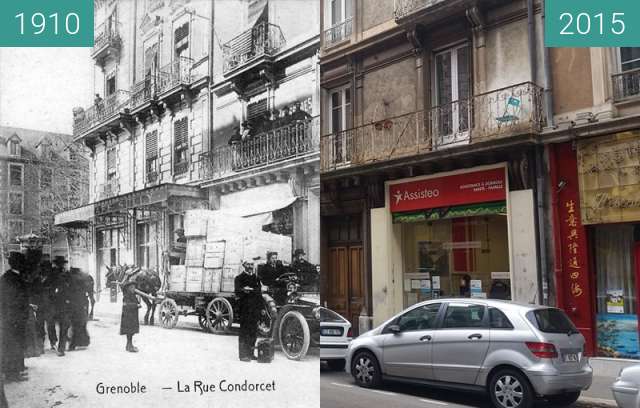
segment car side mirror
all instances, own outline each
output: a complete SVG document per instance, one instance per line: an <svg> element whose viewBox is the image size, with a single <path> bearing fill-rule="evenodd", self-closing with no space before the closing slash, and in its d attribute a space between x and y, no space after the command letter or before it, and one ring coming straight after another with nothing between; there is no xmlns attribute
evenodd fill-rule
<svg viewBox="0 0 640 408"><path fill-rule="evenodd" d="M389 326L388 329L391 333L398 334L401 332L401 329L399 325L394 324Z"/></svg>

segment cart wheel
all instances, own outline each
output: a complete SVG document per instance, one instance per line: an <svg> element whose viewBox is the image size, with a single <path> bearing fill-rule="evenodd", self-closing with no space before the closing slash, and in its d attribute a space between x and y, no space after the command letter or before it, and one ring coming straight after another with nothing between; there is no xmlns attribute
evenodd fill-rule
<svg viewBox="0 0 640 408"><path fill-rule="evenodd" d="M173 299L167 298L162 301L160 305L159 314L160 312L160 319L162 327L168 329L173 329L177 325L178 319L178 307L176 303Z"/></svg>
<svg viewBox="0 0 640 408"><path fill-rule="evenodd" d="M260 316L258 324L259 335L263 337L270 337L273 329L274 324L276 320L277 314L277 309L276 304L272 297L266 294L263 294L264 306L260 312Z"/></svg>
<svg viewBox="0 0 640 408"><path fill-rule="evenodd" d="M209 324L207 318L205 314L201 314L199 315L198 316L198 321L201 328L206 331L209 331Z"/></svg>
<svg viewBox="0 0 640 408"><path fill-rule="evenodd" d="M286 313L282 318L279 329L279 340L283 351L287 358L294 360L300 360L306 356L310 342L310 331L306 320L300 312L293 310Z"/></svg>
<svg viewBox="0 0 640 408"><path fill-rule="evenodd" d="M213 333L219 334L224 333L231 329L233 321L233 308L228 300L224 298L214 298L208 305L206 311L206 319L208 323L208 329Z"/></svg>

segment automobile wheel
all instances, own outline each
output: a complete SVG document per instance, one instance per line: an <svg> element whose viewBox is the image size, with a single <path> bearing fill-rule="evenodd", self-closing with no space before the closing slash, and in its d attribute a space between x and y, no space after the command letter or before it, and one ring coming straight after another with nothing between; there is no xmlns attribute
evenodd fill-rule
<svg viewBox="0 0 640 408"><path fill-rule="evenodd" d="M534 401L534 392L526 377L519 372L513 369L502 369L495 373L491 378L489 389L490 397L493 404L496 408L532 408Z"/></svg>
<svg viewBox="0 0 640 408"><path fill-rule="evenodd" d="M357 384L362 387L369 388L377 387L381 381L381 375L378 362L375 356L371 353L367 351L363 351L357 353L354 357L351 364L351 372Z"/></svg>
<svg viewBox="0 0 640 408"><path fill-rule="evenodd" d="M344 359L334 359L332 360L327 360L327 364L330 369L336 371L344 371L345 365L346 363Z"/></svg>
<svg viewBox="0 0 640 408"><path fill-rule="evenodd" d="M306 320L300 312L292 310L284 315L280 323L279 332L279 340L283 351L287 358L294 360L300 360L306 356L310 342L310 331Z"/></svg>
<svg viewBox="0 0 640 408"><path fill-rule="evenodd" d="M581 392L579 391L577 392L569 392L557 395L547 397L548 400L552 405L562 407L569 406L574 403L580 398Z"/></svg>

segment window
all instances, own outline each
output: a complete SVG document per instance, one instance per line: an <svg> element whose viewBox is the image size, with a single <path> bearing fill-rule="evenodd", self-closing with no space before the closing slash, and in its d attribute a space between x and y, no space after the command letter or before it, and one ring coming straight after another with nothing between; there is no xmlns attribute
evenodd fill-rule
<svg viewBox="0 0 640 408"><path fill-rule="evenodd" d="M189 23L185 23L179 27L175 30L174 35L175 57L188 57L188 50L189 44L188 40L189 34Z"/></svg>
<svg viewBox="0 0 640 408"><path fill-rule="evenodd" d="M145 49L144 56L144 71L145 81L149 87L152 75L155 74L158 68L159 61L158 50L158 43L156 42L150 46Z"/></svg>
<svg viewBox="0 0 640 408"><path fill-rule="evenodd" d="M116 152L115 148L110 148L112 149L107 150L107 174L110 175L115 174L117 169L116 164Z"/></svg>
<svg viewBox="0 0 640 408"><path fill-rule="evenodd" d="M11 237L15 237L23 234L24 232L24 224L22 220L9 220L9 234Z"/></svg>
<svg viewBox="0 0 640 408"><path fill-rule="evenodd" d="M188 169L188 118L185 117L174 122L174 174L184 174Z"/></svg>
<svg viewBox="0 0 640 408"><path fill-rule="evenodd" d="M440 302L435 304L430 304L418 307L411 310L399 317L395 323L399 326L401 331L413 331L434 329L436 326L438 313L440 308Z"/></svg>
<svg viewBox="0 0 640 408"><path fill-rule="evenodd" d="M24 182L23 177L23 164L9 164L9 171L10 185L13 187L22 187Z"/></svg>
<svg viewBox="0 0 640 408"><path fill-rule="evenodd" d="M571 321L564 312L558 309L550 308L544 308L528 312L526 316L530 322L534 324L540 331L547 333L560 333L564 334L575 333L579 333L578 331Z"/></svg>
<svg viewBox="0 0 640 408"><path fill-rule="evenodd" d="M43 189L50 188L52 184L52 169L48 168L41 168L40 171L40 188Z"/></svg>
<svg viewBox="0 0 640 408"><path fill-rule="evenodd" d="M501 310L494 308L489 308L490 326L493 329L513 329L513 326L509 320L506 316Z"/></svg>
<svg viewBox="0 0 640 408"><path fill-rule="evenodd" d="M116 93L116 76L114 72L107 77L106 81L105 90L105 94L107 97Z"/></svg>
<svg viewBox="0 0 640 408"><path fill-rule="evenodd" d="M346 131L352 129L352 118L351 91L350 87L345 87L331 92L331 104L330 108L331 122L331 132L334 136L332 158L335 163L341 163L350 161L350 149L351 141Z"/></svg>
<svg viewBox="0 0 640 408"><path fill-rule="evenodd" d="M329 45L341 41L350 37L352 33L352 0L330 0L330 16L331 28L326 31L326 41Z"/></svg>
<svg viewBox="0 0 640 408"><path fill-rule="evenodd" d="M268 110L267 99L264 99L248 104L247 109L247 121L251 121L256 118L258 118L262 115Z"/></svg>
<svg viewBox="0 0 640 408"><path fill-rule="evenodd" d="M23 196L23 192L9 192L9 213L12 215L22 215L24 210Z"/></svg>
<svg viewBox="0 0 640 408"><path fill-rule="evenodd" d="M485 327L484 319L485 311L485 306L476 304L450 303L447 308L443 324L443 328L481 328Z"/></svg>
<svg viewBox="0 0 640 408"><path fill-rule="evenodd" d="M146 162L147 176L157 171L158 146L157 135L157 130L155 130L146 134Z"/></svg>
<svg viewBox="0 0 640 408"><path fill-rule="evenodd" d="M52 209L52 202L51 197L47 196L41 196L40 201L40 212L41 214L46 213L44 214L49 213Z"/></svg>
<svg viewBox="0 0 640 408"><path fill-rule="evenodd" d="M640 47L621 47L620 51L621 71L624 72L640 68Z"/></svg>
<svg viewBox="0 0 640 408"><path fill-rule="evenodd" d="M13 140L10 143L10 150L9 154L12 156L20 156L21 151L20 149L20 145L19 141Z"/></svg>
<svg viewBox="0 0 640 408"><path fill-rule="evenodd" d="M468 45L463 45L435 54L435 82L434 87L435 93L435 126L434 132L437 137L436 143L444 145L456 142L460 135L466 136L469 129L470 119L469 99L471 95L470 84L470 53Z"/></svg>

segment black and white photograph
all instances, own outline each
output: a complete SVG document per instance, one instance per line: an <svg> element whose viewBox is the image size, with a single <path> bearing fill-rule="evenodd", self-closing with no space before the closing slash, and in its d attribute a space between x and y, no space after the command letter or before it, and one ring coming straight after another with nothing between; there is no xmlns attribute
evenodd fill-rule
<svg viewBox="0 0 640 408"><path fill-rule="evenodd" d="M0 48L0 198L2 229L0 240L3 393L0 407L308 407L319 406L320 269L319 218L319 3L315 0L94 0L94 46L90 48Z"/></svg>

